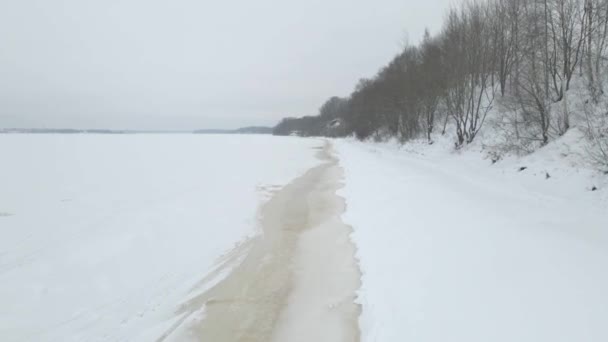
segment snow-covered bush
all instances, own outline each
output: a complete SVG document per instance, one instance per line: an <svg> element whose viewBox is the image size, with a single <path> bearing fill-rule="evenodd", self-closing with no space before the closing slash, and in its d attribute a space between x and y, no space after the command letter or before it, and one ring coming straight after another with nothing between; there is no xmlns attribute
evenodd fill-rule
<svg viewBox="0 0 608 342"><path fill-rule="evenodd" d="M600 105L596 105L590 102L585 105L584 111L586 122L585 132L588 139L588 144L586 149L591 160L602 167L608 168L608 103L604 102Z"/></svg>

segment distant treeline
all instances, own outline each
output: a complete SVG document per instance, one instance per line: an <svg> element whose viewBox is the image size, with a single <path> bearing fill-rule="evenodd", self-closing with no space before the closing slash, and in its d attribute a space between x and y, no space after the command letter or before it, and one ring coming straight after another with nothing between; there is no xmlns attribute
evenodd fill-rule
<svg viewBox="0 0 608 342"><path fill-rule="evenodd" d="M307 136L341 136L354 135L360 139L384 136L396 137L403 141L424 135L430 141L434 132L445 132L446 128L455 130L456 147L472 142L483 127L489 112L499 103L505 112L501 129L511 135L514 144L542 146L571 127L571 111L568 100L568 92L575 77L590 100L589 113L596 113L594 109L604 98L606 37L608 33L608 0L491 0L486 2L466 2L448 11L441 32L433 36L427 31L419 45L406 47L373 78L361 80L347 98L331 97L321 108L317 116L284 119L273 129L276 135L297 134ZM602 130L606 120L595 117L589 127ZM600 131L595 134L597 145L608 136L608 132Z"/></svg>
<svg viewBox="0 0 608 342"><path fill-rule="evenodd" d="M232 130L222 129L203 129L194 131L194 133L201 134L273 134L273 127L255 126L250 126L248 127L244 127L237 129Z"/></svg>
<svg viewBox="0 0 608 342"><path fill-rule="evenodd" d="M143 134L166 133L183 133L210 134L272 134L273 130L273 127L251 126L232 130L218 129L206 129L191 131L177 131L155 130L122 130L100 129L42 129L20 128L16 128L0 129L0 134L3 133L52 134Z"/></svg>

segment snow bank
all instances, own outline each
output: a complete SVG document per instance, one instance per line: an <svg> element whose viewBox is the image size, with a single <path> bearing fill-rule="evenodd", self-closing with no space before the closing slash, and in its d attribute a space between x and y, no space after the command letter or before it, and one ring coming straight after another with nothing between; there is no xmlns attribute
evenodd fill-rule
<svg viewBox="0 0 608 342"><path fill-rule="evenodd" d="M178 305L202 289L192 289L209 272L217 258L244 237L255 232L257 207L268 186L284 185L318 163L312 148L321 144L316 140L259 136L158 135L0 135L0 264L0 334L2 340L71 341L155 340L175 321L174 313Z"/></svg>
<svg viewBox="0 0 608 342"><path fill-rule="evenodd" d="M434 341L492 342L507 341L608 341L608 272L608 213L604 191L589 191L594 183L605 184L606 178L576 162L577 158L562 153L579 138L574 134L551 144L528 157L507 159L492 165L481 149L471 148L452 153L447 141L438 141L432 146L415 143L405 145L362 143L346 140L335 142L345 174L345 187L340 193L348 201L344 221L354 227L353 235L363 276L359 299L364 311L360 320L363 341Z"/></svg>

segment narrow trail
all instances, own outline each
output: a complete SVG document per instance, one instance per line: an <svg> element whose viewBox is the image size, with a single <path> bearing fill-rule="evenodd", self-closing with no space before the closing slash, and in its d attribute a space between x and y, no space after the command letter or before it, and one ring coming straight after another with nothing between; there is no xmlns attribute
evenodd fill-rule
<svg viewBox="0 0 608 342"><path fill-rule="evenodd" d="M330 142L326 142L316 155L324 162L274 193L271 199L262 206L260 213L260 221L263 233L244 243L229 254L215 272L202 282L207 282L232 266L237 264L228 275L201 295L184 304L178 313L182 318L160 340L170 340L175 330L183 330L181 339L187 338L197 341L230 342L286 342L310 341L325 342L350 342L359 341L358 319L361 307L353 301L360 286L360 273L355 257L355 248L350 239L351 228L343 223L340 218L345 209L345 201L335 193L340 188L343 171L339 166L337 158L332 155ZM204 310L203 317L193 320L192 316Z"/></svg>

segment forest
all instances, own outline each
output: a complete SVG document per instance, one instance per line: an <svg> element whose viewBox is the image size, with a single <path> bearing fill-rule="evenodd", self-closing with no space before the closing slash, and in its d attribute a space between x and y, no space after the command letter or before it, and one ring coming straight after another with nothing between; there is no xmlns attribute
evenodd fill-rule
<svg viewBox="0 0 608 342"><path fill-rule="evenodd" d="M608 166L608 100L605 93L606 73L606 41L608 33L608 0L490 0L464 2L448 10L441 31L433 35L427 30L419 43L408 45L373 77L360 80L348 97L331 97L321 106L318 115L284 119L273 129L275 135L289 135L337 137L354 136L359 140L395 138L402 142L414 139L425 139L432 144L434 135L449 133L454 136L454 147L460 148L473 142L484 129L501 136L501 149L506 152L529 153L566 133L575 126L585 132L589 146L589 156L600 165Z"/></svg>

